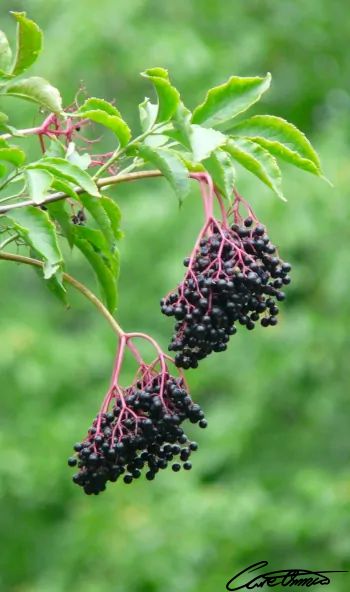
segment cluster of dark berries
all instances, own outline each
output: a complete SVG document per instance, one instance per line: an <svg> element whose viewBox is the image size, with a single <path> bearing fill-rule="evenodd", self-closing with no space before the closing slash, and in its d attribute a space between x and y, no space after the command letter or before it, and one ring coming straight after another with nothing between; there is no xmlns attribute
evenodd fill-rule
<svg viewBox="0 0 350 592"><path fill-rule="evenodd" d="M224 351L231 336L237 332L237 323L244 326L249 330L253 330L258 320L263 327L276 325L279 311L278 302L284 300L285 296L282 287L290 283L290 264L282 261L278 255L276 247L272 244L264 227L250 216L231 225L212 219L191 257L184 260L184 265L189 268L183 282L177 290L161 301L161 311L168 316L174 316L176 320L175 331L169 349L176 352L175 363L179 368L196 368L199 361L213 352Z"/></svg>
<svg viewBox="0 0 350 592"><path fill-rule="evenodd" d="M83 210L80 210L76 213L78 214L74 214L71 219L73 223L73 224L78 225L84 225L84 224L86 220L86 216Z"/></svg>
<svg viewBox="0 0 350 592"><path fill-rule="evenodd" d="M112 410L98 415L88 432L87 438L73 447L77 454L67 460L70 467L77 466L79 470L73 477L73 481L84 489L86 494L98 494L105 490L107 481L116 482L122 475L124 482L128 484L140 477L143 469L147 480L153 480L159 471L170 466L175 473L183 467L186 471L192 468L189 458L198 447L197 443L190 441L180 425L187 419L192 423L197 423L204 429L207 425L204 414L199 405L193 403L182 378L175 378L166 373L158 373L146 384L140 380L114 397Z"/></svg>

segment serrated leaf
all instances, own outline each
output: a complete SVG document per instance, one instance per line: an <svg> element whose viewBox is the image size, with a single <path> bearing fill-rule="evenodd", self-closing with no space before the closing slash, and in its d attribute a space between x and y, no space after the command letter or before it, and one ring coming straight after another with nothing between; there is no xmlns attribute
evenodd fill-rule
<svg viewBox="0 0 350 592"><path fill-rule="evenodd" d="M75 190L74 191L74 186L70 183L59 178L55 177L52 182L52 188L69 196L73 199L79 201L79 197Z"/></svg>
<svg viewBox="0 0 350 592"><path fill-rule="evenodd" d="M0 30L0 69L3 73L7 73L11 65L12 61L12 52L7 38L4 32Z"/></svg>
<svg viewBox="0 0 350 592"><path fill-rule="evenodd" d="M233 118L245 111L260 99L262 95L269 88L271 81L271 74L269 73L264 77L243 77L233 76L225 83L209 90L203 103L196 107L193 113L192 123L200 124L206 127L214 127L219 126L223 129L227 128Z"/></svg>
<svg viewBox="0 0 350 592"><path fill-rule="evenodd" d="M108 245L105 237L101 230L96 229L88 227L84 225L80 226L81 225L76 225L73 230L74 230L75 237L81 238L86 240L94 246L94 247L102 252L108 251ZM109 259L109 257L106 258Z"/></svg>
<svg viewBox="0 0 350 592"><path fill-rule="evenodd" d="M10 125L8 125L8 116L4 113L0 112L0 130L8 133L12 135L13 136L20 137L24 137L24 135L21 131Z"/></svg>
<svg viewBox="0 0 350 592"><path fill-rule="evenodd" d="M111 229L116 240L120 240L122 238L123 234L120 229L121 215L121 211L117 203L107 196L103 195L99 200L107 215L110 221Z"/></svg>
<svg viewBox="0 0 350 592"><path fill-rule="evenodd" d="M32 65L37 59L42 48L43 35L41 30L35 22L27 18L25 12L12 12L17 22L17 42L15 62L12 68L12 74L17 76L22 73Z"/></svg>
<svg viewBox="0 0 350 592"><path fill-rule="evenodd" d="M28 169L39 169L46 170L64 181L72 182L81 188L92 196L99 197L100 195L98 188L88 173L80 168L76 165L62 158L56 157L45 157L38 161L27 166Z"/></svg>
<svg viewBox="0 0 350 592"><path fill-rule="evenodd" d="M317 175L322 175L321 167L318 155L305 135L294 125L279 117L267 115L257 115L243 121L234 127L232 131L234 135L238 135L248 137L265 148L276 157L284 160L295 166Z"/></svg>
<svg viewBox="0 0 350 592"><path fill-rule="evenodd" d="M62 233L66 238L71 248L74 244L74 229L75 227L72 221L72 216L67 212L65 199L50 203L46 206L50 215L50 217L58 223Z"/></svg>
<svg viewBox="0 0 350 592"><path fill-rule="evenodd" d="M206 170L203 164L202 163L194 162L192 156L192 152L188 152L184 151L186 152L178 152L177 154L178 156L185 166L189 173L194 172L206 172Z"/></svg>
<svg viewBox="0 0 350 592"><path fill-rule="evenodd" d="M80 115L83 117L101 125L109 129L114 132L117 137L119 141L121 146L126 146L131 138L131 131L129 127L126 123L122 118L115 115L111 115L101 110L88 110L90 111L85 111Z"/></svg>
<svg viewBox="0 0 350 592"><path fill-rule="evenodd" d="M173 116L180 102L180 95L176 88L171 85L167 70L160 68L151 68L142 73L142 76L150 80L153 84L156 90L158 98L158 109L156 121L159 122L166 122Z"/></svg>
<svg viewBox="0 0 350 592"><path fill-rule="evenodd" d="M51 138L45 153L45 156L50 157L58 157L65 158L66 152L66 147L63 145L61 141L56 138Z"/></svg>
<svg viewBox="0 0 350 592"><path fill-rule="evenodd" d="M93 110L101 110L105 112L110 115L115 116L122 118L121 114L117 108L109 102L102 98L90 97L80 106L78 110L78 115L88 111Z"/></svg>
<svg viewBox="0 0 350 592"><path fill-rule="evenodd" d="M116 281L119 273L119 252L115 247L112 252L111 250L105 236L101 230L92 228L85 225L76 225L74 228L74 243L78 239L83 239L87 241L92 245L96 252L101 258L104 264L107 265Z"/></svg>
<svg viewBox="0 0 350 592"><path fill-rule="evenodd" d="M84 207L90 214L102 232L107 242L108 248L109 249L108 256L109 257L116 251L116 242L115 229L114 229L111 221L110 214L106 210L106 201L102 197L98 199L86 194L83 194L79 196L80 201Z"/></svg>
<svg viewBox="0 0 350 592"><path fill-rule="evenodd" d="M181 101L172 119L172 128L165 132L168 136L170 138L181 144L186 148L190 150L191 148L191 122L192 114L189 110Z"/></svg>
<svg viewBox="0 0 350 592"><path fill-rule="evenodd" d="M53 176L49 172L42 170L29 169L25 171L25 175L27 180L27 186L28 192L33 201L38 204L42 203L48 195L48 191L50 187L53 180Z"/></svg>
<svg viewBox="0 0 350 592"><path fill-rule="evenodd" d="M169 143L169 137L168 137L163 134L150 134L144 139L144 143L149 146L156 149L157 148L164 146L168 143Z"/></svg>
<svg viewBox="0 0 350 592"><path fill-rule="evenodd" d="M44 263L43 271L45 279L49 279L62 268L63 260L59 246L55 227L46 212L33 206L21 208L12 211L6 215L12 222L16 230L27 244L38 252Z"/></svg>
<svg viewBox="0 0 350 592"><path fill-rule="evenodd" d="M188 194L190 188L188 171L182 161L176 153L170 150L160 148L156 150L146 145L141 145L139 148L139 155L148 163L150 163L158 168L169 182L178 197L180 204L183 200Z"/></svg>
<svg viewBox="0 0 350 592"><path fill-rule="evenodd" d="M231 156L245 168L251 172L275 192L278 197L285 201L281 188L281 173L276 160L270 153L259 145L248 139L238 139L230 140L224 148Z"/></svg>
<svg viewBox="0 0 350 592"><path fill-rule="evenodd" d="M75 237L75 245L80 249L92 267L98 280L104 300L110 312L114 312L117 304L117 292L116 281L117 273L113 274L107 265L106 265L101 257L87 240Z"/></svg>
<svg viewBox="0 0 350 592"><path fill-rule="evenodd" d="M5 161L10 163L16 167L20 167L24 162L26 158L25 152L21 149L17 147L11 146L2 140L0 140L0 161Z"/></svg>
<svg viewBox="0 0 350 592"><path fill-rule="evenodd" d="M228 199L231 200L236 177L236 172L230 155L226 152L220 149L216 149L211 155L210 158L206 159L203 163L206 169L211 176L215 185L223 196Z"/></svg>
<svg viewBox="0 0 350 592"><path fill-rule="evenodd" d="M227 137L220 132L210 128L206 128L195 124L191 126L190 133L190 139L193 157L196 162L200 162L206 158L208 158L213 151L227 141Z"/></svg>
<svg viewBox="0 0 350 592"><path fill-rule="evenodd" d="M20 98L37 103L42 107L52 112L58 113L62 112L62 100L59 91L43 78L36 76L35 76L21 80L17 82L11 83L6 87L6 95Z"/></svg>
<svg viewBox="0 0 350 592"><path fill-rule="evenodd" d="M67 292L61 280L55 275L45 281L45 285L49 290L53 294L67 307L69 306ZM30 255L35 258L40 260L40 254L38 253L32 248L30 251ZM33 267L39 277L43 276L42 275L42 271L37 267Z"/></svg>
<svg viewBox="0 0 350 592"><path fill-rule="evenodd" d="M152 128L155 123L157 117L158 109L158 105L151 103L149 99L146 97L143 102L139 104L139 112L141 127L142 131L145 132Z"/></svg>
<svg viewBox="0 0 350 592"><path fill-rule="evenodd" d="M87 170L91 162L91 158L88 153L80 154L76 149L74 142L70 142L67 149L66 154L66 159L70 162L76 165L83 170Z"/></svg>
<svg viewBox="0 0 350 592"><path fill-rule="evenodd" d="M60 280L58 279L56 275L48 279L45 283L48 288L52 294L53 293L66 307L69 307L69 304L67 292L64 286Z"/></svg>

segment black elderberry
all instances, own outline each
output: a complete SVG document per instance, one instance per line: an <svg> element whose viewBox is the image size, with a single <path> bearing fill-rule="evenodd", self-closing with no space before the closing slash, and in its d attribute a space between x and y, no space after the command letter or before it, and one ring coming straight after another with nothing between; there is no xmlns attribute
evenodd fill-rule
<svg viewBox="0 0 350 592"><path fill-rule="evenodd" d="M285 295L281 288L290 283L289 273L292 266L279 258L276 248L271 242L264 226L256 222L255 218L250 215L229 226L214 219L199 242L199 246L185 263L188 269L183 282L178 288L162 301L162 312L168 316L175 316L176 321L174 334L168 350L175 352L175 365L185 369L198 367L198 362L214 352L226 351L229 338L237 332L237 327L242 326L250 331L254 329L258 320L263 327L276 326L279 310L276 302L284 301Z"/></svg>
<svg viewBox="0 0 350 592"><path fill-rule="evenodd" d="M201 407L193 402L187 390L183 379L171 376L154 373L153 377L145 384L136 384L123 390L125 404L124 408L118 400L114 400L113 410L98 415L88 432L87 438L83 442L74 444L76 455L68 459L69 466L78 465L79 472L73 477L73 482L82 487L87 495L96 495L105 490L108 481L115 482L122 474L124 483L129 484L138 479L144 470L147 480L153 480L158 472L167 468L169 463L178 456L184 463L188 462L191 452L197 449L196 443L190 442L182 427L184 421L189 420L203 428L206 421ZM176 462L171 465L175 472L181 469L181 465Z"/></svg>

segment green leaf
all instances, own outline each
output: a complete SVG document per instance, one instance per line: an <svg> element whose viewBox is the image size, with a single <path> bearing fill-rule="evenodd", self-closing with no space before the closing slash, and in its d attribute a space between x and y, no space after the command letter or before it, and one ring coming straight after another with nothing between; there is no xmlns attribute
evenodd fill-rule
<svg viewBox="0 0 350 592"><path fill-rule="evenodd" d="M80 154L76 149L74 142L70 142L65 155L68 161L76 165L83 170L87 170L91 162L91 158L88 153Z"/></svg>
<svg viewBox="0 0 350 592"><path fill-rule="evenodd" d="M80 106L78 110L78 115L88 111L95 110L101 110L112 116L122 117L118 109L113 105L109 102L104 99L94 97L90 97Z"/></svg>
<svg viewBox="0 0 350 592"><path fill-rule="evenodd" d="M144 143L149 146L156 149L157 148L164 146L169 143L169 137L164 135L165 134L150 134L144 139Z"/></svg>
<svg viewBox="0 0 350 592"><path fill-rule="evenodd" d="M43 36L42 32L36 23L26 17L26 12L12 12L17 22L17 45L15 61L11 73L17 76L22 73L32 65L37 59L42 48L42 44Z"/></svg>
<svg viewBox="0 0 350 592"><path fill-rule="evenodd" d="M206 159L203 163L206 169L211 176L215 185L223 196L229 200L231 200L236 177L236 172L230 155L226 152L220 149L216 149L211 155L210 158Z"/></svg>
<svg viewBox="0 0 350 592"><path fill-rule="evenodd" d="M318 155L305 135L294 125L279 117L267 115L257 115L243 121L233 128L232 132L237 135L248 137L265 148L276 157L284 160L295 166L317 175L322 175L321 167Z"/></svg>
<svg viewBox="0 0 350 592"><path fill-rule="evenodd" d="M152 82L156 90L158 98L158 111L156 121L159 122L164 122L169 120L174 114L180 102L180 95L176 88L171 85L167 70L160 68L151 68L140 74Z"/></svg>
<svg viewBox="0 0 350 592"><path fill-rule="evenodd" d="M172 120L172 128L165 132L169 137L189 150L191 150L191 122L192 114L189 110L181 101Z"/></svg>
<svg viewBox="0 0 350 592"><path fill-rule="evenodd" d="M259 145L248 139L240 139L230 140L224 148L232 157L244 167L258 177L264 183L275 192L278 197L285 201L281 188L281 173L276 160L270 153Z"/></svg>
<svg viewBox="0 0 350 592"><path fill-rule="evenodd" d="M73 199L77 201L79 201L79 197L75 190L74 191L74 186L70 183L61 179L61 178L54 177L54 178L52 182L52 188L69 196Z"/></svg>
<svg viewBox="0 0 350 592"><path fill-rule="evenodd" d="M6 87L5 95L21 98L37 103L42 107L50 111L57 113L62 112L62 100L59 91L47 81L40 77L35 76L10 84Z"/></svg>
<svg viewBox="0 0 350 592"><path fill-rule="evenodd" d="M107 215L110 221L111 229L113 233L116 240L120 240L124 235L120 229L121 215L121 211L117 203L107 196L103 195L99 200Z"/></svg>
<svg viewBox="0 0 350 592"><path fill-rule="evenodd" d="M75 244L81 251L89 262L95 272L97 278L100 285L103 298L110 312L114 312L117 304L117 289L116 285L117 273L113 274L109 268L104 262L100 255L86 239L79 238L75 237Z"/></svg>
<svg viewBox="0 0 350 592"><path fill-rule="evenodd" d="M94 247L102 252L108 251L108 245L105 237L101 230L91 228L84 225L80 226L81 225L74 225L74 231L75 237L81 238L86 240L94 246ZM106 258L109 259L109 257Z"/></svg>
<svg viewBox="0 0 350 592"><path fill-rule="evenodd" d="M48 279L45 283L48 288L52 294L53 293L67 308L69 305L67 292L64 286L57 276L55 275Z"/></svg>
<svg viewBox="0 0 350 592"><path fill-rule="evenodd" d="M58 223L62 233L66 238L71 248L74 246L74 232L75 226L72 221L72 217L70 213L67 212L65 199L50 203L46 206L50 215L50 217Z"/></svg>
<svg viewBox="0 0 350 592"><path fill-rule="evenodd" d="M11 65L12 61L12 52L7 38L3 31L0 31L0 69L2 73L6 73L9 69Z"/></svg>
<svg viewBox="0 0 350 592"><path fill-rule="evenodd" d="M54 137L55 138L51 138L45 153L45 156L50 157L58 157L65 158L66 152L66 148L61 141Z"/></svg>
<svg viewBox="0 0 350 592"><path fill-rule="evenodd" d="M8 116L0 111L0 130L4 132L10 133L12 136L23 137L24 137L22 133L14 127L10 125L8 125Z"/></svg>
<svg viewBox="0 0 350 592"><path fill-rule="evenodd" d="M158 105L151 103L149 99L146 97L143 102L139 104L139 112L141 127L142 131L145 132L152 128L155 123L157 117L158 109Z"/></svg>
<svg viewBox="0 0 350 592"><path fill-rule="evenodd" d="M227 141L227 137L219 131L197 125L192 125L190 131L190 139L194 161L199 162L209 157L212 152Z"/></svg>
<svg viewBox="0 0 350 592"><path fill-rule="evenodd" d="M98 188L88 173L76 165L62 158L56 157L45 157L38 161L27 166L27 169L39 169L46 170L64 181L68 181L74 183L92 196L99 197L100 195Z"/></svg>
<svg viewBox="0 0 350 592"><path fill-rule="evenodd" d="M53 294L67 307L69 306L67 292L60 278L57 277L57 275L55 275L45 281L45 285L49 290ZM30 255L36 259L40 259L40 254L32 248L30 250ZM42 271L37 267L34 268L39 277L43 276L42 275Z"/></svg>
<svg viewBox="0 0 350 592"><path fill-rule="evenodd" d="M0 161L5 161L10 163L16 167L20 167L24 162L26 158L25 152L19 148L14 146L10 146L6 141L0 139Z"/></svg>
<svg viewBox="0 0 350 592"><path fill-rule="evenodd" d="M182 161L176 153L170 150L161 148L156 150L146 145L141 145L139 148L139 154L145 161L157 167L168 181L174 190L180 202L188 195L190 187L188 171Z"/></svg>
<svg viewBox="0 0 350 592"><path fill-rule="evenodd" d="M55 227L46 212L33 206L16 209L6 215L12 222L16 230L28 245L34 249L40 256L44 263L44 279L48 279L61 270L63 263L63 258L58 243L56 231Z"/></svg>
<svg viewBox="0 0 350 592"><path fill-rule="evenodd" d="M117 137L119 141L121 146L126 146L131 138L131 131L125 121L119 117L111 115L100 110L93 110L84 112L83 117L89 119L94 122L100 124L114 132Z"/></svg>
<svg viewBox="0 0 350 592"><path fill-rule="evenodd" d="M80 201L93 218L103 233L105 237L110 248L110 251L113 252L115 245L115 233L113 228L109 214L106 211L102 197L98 199L86 194L83 194L79 196Z"/></svg>
<svg viewBox="0 0 350 592"><path fill-rule="evenodd" d="M43 170L27 169L25 173L27 180L27 186L28 192L33 201L38 204L42 203L48 195L48 191L50 187L53 180L53 176L48 172Z"/></svg>
<svg viewBox="0 0 350 592"><path fill-rule="evenodd" d="M74 225L73 230L73 241L76 245L76 238L86 240L91 244L102 259L104 263L110 270L114 276L117 276L119 272L119 252L115 245L113 245L113 249L111 249L104 233L99 229L91 228L84 223L84 225Z"/></svg>
<svg viewBox="0 0 350 592"><path fill-rule="evenodd" d="M260 99L263 93L269 88L271 81L271 74L269 73L264 77L243 77L233 76L225 83L209 90L203 103L196 107L193 114L192 123L200 124L206 127L215 127L219 125L225 129L230 124L231 120L239 114L245 111Z"/></svg>
<svg viewBox="0 0 350 592"><path fill-rule="evenodd" d="M131 131L128 125L122 118L119 111L114 106L102 99L93 98L87 100L79 109L75 115L76 116L86 118L96 123L100 124L114 132L118 139L121 146L127 145L131 137Z"/></svg>

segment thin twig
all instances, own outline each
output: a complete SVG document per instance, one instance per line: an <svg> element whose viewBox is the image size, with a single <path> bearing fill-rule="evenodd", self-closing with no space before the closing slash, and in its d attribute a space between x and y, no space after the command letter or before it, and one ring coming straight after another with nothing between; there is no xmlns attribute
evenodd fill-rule
<svg viewBox="0 0 350 592"><path fill-rule="evenodd" d="M125 174L120 174L96 180L96 184L100 189L109 186L118 184L123 182L127 182L147 178L154 178L163 176L159 170L149 170L147 171L142 171ZM12 210L28 206L39 206L41 207L46 205L69 197L65 192L58 192L48 196L48 197L39 204L35 203L34 200L28 200L15 203L0 207L0 215ZM77 194L86 193L80 186L73 189Z"/></svg>

